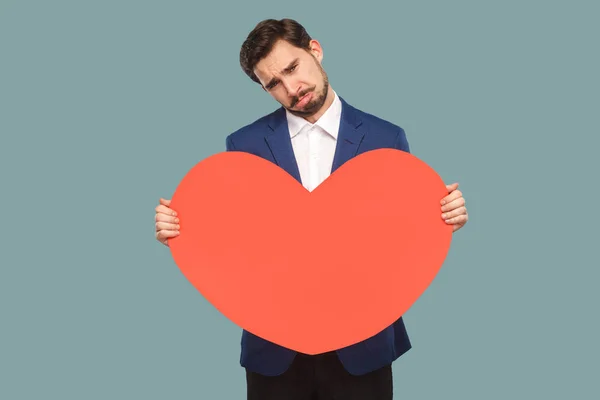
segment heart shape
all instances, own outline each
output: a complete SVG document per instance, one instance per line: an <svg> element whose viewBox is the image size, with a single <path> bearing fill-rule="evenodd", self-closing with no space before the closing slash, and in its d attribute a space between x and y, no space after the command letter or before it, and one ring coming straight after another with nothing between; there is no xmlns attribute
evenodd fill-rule
<svg viewBox="0 0 600 400"><path fill-rule="evenodd" d="M404 314L427 288L441 268L451 243L452 227L442 220L440 200L448 193L444 183L432 168L411 154L394 149L379 149L363 153L346 162L311 193L284 170L266 159L244 152L224 152L208 157L193 167L179 184L172 198L171 208L177 211L180 222L180 235L169 242L174 261L191 284L216 308L238 326L273 343L307 354L318 354L354 344L378 333Z"/></svg>

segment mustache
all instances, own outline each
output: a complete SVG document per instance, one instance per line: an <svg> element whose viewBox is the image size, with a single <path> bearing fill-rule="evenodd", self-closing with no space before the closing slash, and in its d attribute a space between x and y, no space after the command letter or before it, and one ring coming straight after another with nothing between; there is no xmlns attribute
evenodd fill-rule
<svg viewBox="0 0 600 400"><path fill-rule="evenodd" d="M292 108L297 104L300 99L301 98L307 94L313 91L315 88L313 87L302 92L297 96L295 96L292 100L291 108L292 106Z"/></svg>

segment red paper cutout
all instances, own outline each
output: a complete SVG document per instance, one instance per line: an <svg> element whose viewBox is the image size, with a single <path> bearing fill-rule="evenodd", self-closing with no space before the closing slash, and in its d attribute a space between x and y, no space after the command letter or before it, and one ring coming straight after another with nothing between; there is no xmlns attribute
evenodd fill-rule
<svg viewBox="0 0 600 400"><path fill-rule="evenodd" d="M393 149L378 149L358 155L341 166L311 193L285 171L269 161L244 152L223 152L207 158L191 169L178 186L171 203L180 220L180 235L169 241L174 261L188 280L214 306L235 324L267 340L306 354L317 354L354 344L378 333L405 313L430 284L443 264L451 242L453 228L442 220L440 200L448 194L445 184L432 168L411 154Z"/></svg>

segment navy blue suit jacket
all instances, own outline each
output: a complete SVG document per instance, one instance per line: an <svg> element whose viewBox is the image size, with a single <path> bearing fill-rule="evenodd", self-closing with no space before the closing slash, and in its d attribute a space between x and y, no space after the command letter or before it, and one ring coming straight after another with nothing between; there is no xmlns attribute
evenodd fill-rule
<svg viewBox="0 0 600 400"><path fill-rule="evenodd" d="M332 173L345 162L359 154L379 148L393 148L409 152L409 146L403 129L389 122L354 108L341 97L342 109L340 127L332 168ZM268 160L282 168L301 183L301 179L294 154L287 123L285 109L281 107L272 113L261 118L229 135L226 140L226 151L240 151L250 153ZM393 324L374 336L356 344L337 350L338 357L348 372L354 375L362 375L391 363L411 348L410 343L402 317ZM268 376L274 376L285 372L295 357L296 352L265 340L245 330L243 330L241 342L241 365L249 370Z"/></svg>

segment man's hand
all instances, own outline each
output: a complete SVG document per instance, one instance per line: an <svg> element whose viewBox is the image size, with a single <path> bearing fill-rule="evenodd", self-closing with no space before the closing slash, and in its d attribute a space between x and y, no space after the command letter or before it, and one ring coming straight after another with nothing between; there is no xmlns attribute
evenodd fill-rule
<svg viewBox="0 0 600 400"><path fill-rule="evenodd" d="M156 223L156 239L160 242L168 247L168 239L179 235L179 218L177 218L177 213L173 210L169 208L171 200L164 199L160 198L159 204L156 208L156 215L155 219Z"/></svg>
<svg viewBox="0 0 600 400"><path fill-rule="evenodd" d="M468 220L468 214L465 205L465 201L461 193L458 189L458 183L454 183L450 185L446 185L449 194L442 199L441 202L442 217L446 223L453 225L453 232L455 232L464 226Z"/></svg>

